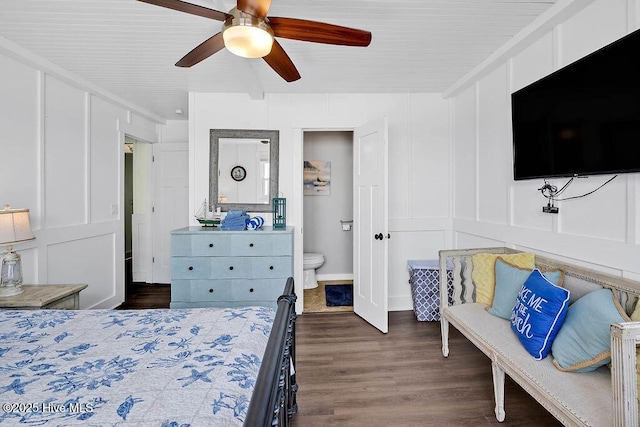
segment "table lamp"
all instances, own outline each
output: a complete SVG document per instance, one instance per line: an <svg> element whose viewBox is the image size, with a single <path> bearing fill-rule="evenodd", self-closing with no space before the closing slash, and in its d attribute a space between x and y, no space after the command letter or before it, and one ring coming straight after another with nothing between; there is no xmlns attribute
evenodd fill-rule
<svg viewBox="0 0 640 427"><path fill-rule="evenodd" d="M0 281L0 297L4 297L17 295L23 293L22 284L23 277L22 273L21 258L17 252L13 251L12 244L34 239L30 225L28 209L11 209L9 205L5 205L3 210L0 210L0 245L7 245L7 249L2 255L2 261Z"/></svg>

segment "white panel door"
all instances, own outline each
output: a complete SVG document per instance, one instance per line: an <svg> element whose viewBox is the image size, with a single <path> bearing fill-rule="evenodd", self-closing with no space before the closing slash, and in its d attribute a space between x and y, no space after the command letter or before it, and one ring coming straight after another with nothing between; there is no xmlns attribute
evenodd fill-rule
<svg viewBox="0 0 640 427"><path fill-rule="evenodd" d="M151 250L152 244L152 237L149 232L149 215L145 214L133 214L131 217L132 227L131 225L132 235L132 278L134 282L152 283L151 261L153 256Z"/></svg>
<svg viewBox="0 0 640 427"><path fill-rule="evenodd" d="M175 229L187 226L189 222L188 178L188 143L161 143L153 145L154 160L153 165L154 178L153 227L153 283L171 283L170 266L170 232Z"/></svg>
<svg viewBox="0 0 640 427"><path fill-rule="evenodd" d="M354 133L354 298L354 312L385 334L388 331L388 178L388 125L386 117L356 129Z"/></svg>
<svg viewBox="0 0 640 427"><path fill-rule="evenodd" d="M133 139L128 137L127 140L133 141L134 146L133 155L133 213L131 217L132 249L132 273L134 282L152 283L152 255L151 214L150 202L153 198L148 193L149 184L152 178L151 172L152 148L151 144Z"/></svg>

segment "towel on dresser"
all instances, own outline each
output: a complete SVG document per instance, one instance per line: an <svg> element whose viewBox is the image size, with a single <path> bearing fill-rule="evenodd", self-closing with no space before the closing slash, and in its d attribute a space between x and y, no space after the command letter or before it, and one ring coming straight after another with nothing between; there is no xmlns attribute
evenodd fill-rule
<svg viewBox="0 0 640 427"><path fill-rule="evenodd" d="M250 217L245 211L229 211L225 217L221 222L221 230L231 230L233 231L238 230L242 230L246 229L247 222L249 221Z"/></svg>

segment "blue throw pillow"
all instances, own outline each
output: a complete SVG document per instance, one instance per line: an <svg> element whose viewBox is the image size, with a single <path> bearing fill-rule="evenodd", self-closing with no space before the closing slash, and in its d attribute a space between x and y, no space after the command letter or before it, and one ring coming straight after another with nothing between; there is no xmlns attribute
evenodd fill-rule
<svg viewBox="0 0 640 427"><path fill-rule="evenodd" d="M630 320L621 307L615 303L613 294L610 289L602 289L590 293L580 298L569 307L565 321L552 346L553 364L562 371L585 372L592 371L603 365L607 364L611 360L610 331L611 324Z"/></svg>
<svg viewBox="0 0 640 427"><path fill-rule="evenodd" d="M527 351L537 360L543 359L549 354L553 341L561 327L565 318L569 304L570 294L568 290L555 285L545 278L538 269L534 269L523 285L516 299L516 303L510 318L512 329Z"/></svg>
<svg viewBox="0 0 640 427"><path fill-rule="evenodd" d="M492 306L488 311L489 314L509 320L517 298L523 284L531 274L532 270L520 268L505 261L501 258L497 258L495 264L495 276L496 284ZM562 285L564 274L563 270L552 270L542 274L555 285Z"/></svg>

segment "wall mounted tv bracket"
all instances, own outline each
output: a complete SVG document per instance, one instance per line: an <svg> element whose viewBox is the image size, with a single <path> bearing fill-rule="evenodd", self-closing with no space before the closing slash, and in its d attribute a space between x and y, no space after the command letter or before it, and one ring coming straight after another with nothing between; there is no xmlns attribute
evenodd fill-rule
<svg viewBox="0 0 640 427"><path fill-rule="evenodd" d="M554 198L558 192L557 186L551 185L545 181L545 184L537 190L541 191L542 195L548 199L547 205L542 207L542 213L549 213L558 214L559 208L554 205Z"/></svg>

